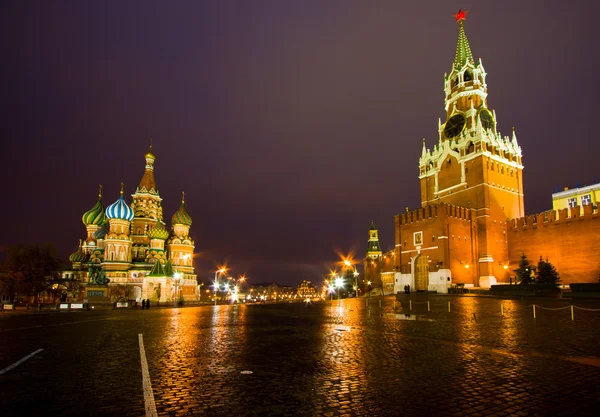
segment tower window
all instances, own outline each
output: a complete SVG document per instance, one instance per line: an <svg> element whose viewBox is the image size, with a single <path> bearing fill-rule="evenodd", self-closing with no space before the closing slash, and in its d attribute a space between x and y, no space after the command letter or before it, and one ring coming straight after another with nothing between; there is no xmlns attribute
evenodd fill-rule
<svg viewBox="0 0 600 417"><path fill-rule="evenodd" d="M464 76L464 80L465 82L470 81L472 81L472 75L469 71L465 71Z"/></svg>

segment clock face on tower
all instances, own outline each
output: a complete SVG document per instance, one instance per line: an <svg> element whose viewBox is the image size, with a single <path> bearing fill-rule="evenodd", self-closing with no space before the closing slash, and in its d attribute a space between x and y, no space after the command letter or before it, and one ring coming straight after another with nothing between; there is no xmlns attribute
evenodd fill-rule
<svg viewBox="0 0 600 417"><path fill-rule="evenodd" d="M490 129L494 130L495 125L493 117L491 113L486 109L481 109L479 113L479 117L481 121L482 127L486 130Z"/></svg>
<svg viewBox="0 0 600 417"><path fill-rule="evenodd" d="M466 118L461 114L456 114L450 118L446 123L444 129L444 133L447 138L452 138L459 135L464 129L466 124Z"/></svg>

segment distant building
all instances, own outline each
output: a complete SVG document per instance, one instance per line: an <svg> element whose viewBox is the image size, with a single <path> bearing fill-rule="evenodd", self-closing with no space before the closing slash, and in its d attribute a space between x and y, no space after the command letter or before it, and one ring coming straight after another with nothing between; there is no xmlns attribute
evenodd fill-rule
<svg viewBox="0 0 600 417"><path fill-rule="evenodd" d="M510 283L523 252L534 264L541 257L554 264L564 283L596 281L600 270L600 259L597 255L597 243L600 237L600 222L597 205L598 185L566 191L553 195L554 210L525 217L524 204L522 151L513 128L511 136L503 136L497 129L496 113L488 105L487 74L480 60L473 59L462 20L459 18L459 32L455 58L450 72L444 79L446 121L438 121L438 142L431 147L427 146L424 138L419 164L419 177L421 193L421 207L394 216L395 246L392 253L381 255L374 243L377 234L370 229L365 264L365 281L371 281L376 286L387 288L392 275L395 293L408 284L414 290L445 292L454 284L487 288L496 283Z"/></svg>
<svg viewBox="0 0 600 417"><path fill-rule="evenodd" d="M312 281L303 280L299 285L297 291L298 298L299 297L304 299L309 298L315 298L319 296L319 295L315 287L311 282Z"/></svg>
<svg viewBox="0 0 600 417"><path fill-rule="evenodd" d="M573 208L577 206L583 206L590 205L597 206L600 199L600 182L592 185L574 188L573 189L565 188L563 191L552 194L553 210L559 210L567 208Z"/></svg>
<svg viewBox="0 0 600 417"><path fill-rule="evenodd" d="M151 147L145 155L145 171L129 205L125 200L123 183L119 198L105 209L102 202L102 190L101 186L96 204L81 217L86 230L86 236L80 243L78 250L69 256L73 269L72 273L85 282L86 288L83 297L89 300L114 299L134 300L149 299L157 301L170 301L176 299L197 299L198 287L193 265L194 242L189 233L192 220L186 209L183 195L180 206L171 219L171 229L167 230L162 211L162 201L154 177L154 165L156 158Z"/></svg>

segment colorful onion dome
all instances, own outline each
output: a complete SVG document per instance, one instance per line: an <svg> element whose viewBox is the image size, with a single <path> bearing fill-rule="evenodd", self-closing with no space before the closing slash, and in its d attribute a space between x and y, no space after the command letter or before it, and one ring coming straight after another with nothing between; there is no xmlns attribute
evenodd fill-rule
<svg viewBox="0 0 600 417"><path fill-rule="evenodd" d="M147 234L150 239L160 239L165 240L169 237L169 233L165 228L163 224L160 221L150 228Z"/></svg>
<svg viewBox="0 0 600 417"><path fill-rule="evenodd" d="M119 219L123 220L132 221L134 217L133 210L128 206L123 197L123 183L121 183L121 187L120 196L118 200L106 209L106 216L110 219Z"/></svg>
<svg viewBox="0 0 600 417"><path fill-rule="evenodd" d="M191 226L192 222L192 218L191 217L188 213L185 208L184 195L184 193L182 193L182 199L180 208L176 211L172 218L172 222L171 223L172 225L179 224L190 226Z"/></svg>
<svg viewBox="0 0 600 417"><path fill-rule="evenodd" d="M93 238L96 239L103 239L104 237L109 231L110 230L108 220L106 219L105 223L101 225L101 227L93 233Z"/></svg>
<svg viewBox="0 0 600 417"><path fill-rule="evenodd" d="M88 259L87 258L86 254L82 251L81 242L80 240L80 244L77 251L76 251L69 256L69 261L73 263L79 263L84 262Z"/></svg>
<svg viewBox="0 0 600 417"><path fill-rule="evenodd" d="M102 187L100 184L100 190L98 195L98 199L95 205L88 211L84 213L82 217L82 221L85 226L92 225L100 225L104 223L106 219L105 213L104 211L104 207L101 200L102 196Z"/></svg>

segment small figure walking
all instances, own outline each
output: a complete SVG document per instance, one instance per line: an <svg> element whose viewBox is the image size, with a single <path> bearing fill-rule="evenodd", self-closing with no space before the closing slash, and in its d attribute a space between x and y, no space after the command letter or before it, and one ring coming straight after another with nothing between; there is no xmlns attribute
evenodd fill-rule
<svg viewBox="0 0 600 417"><path fill-rule="evenodd" d="M142 310L144 310L146 306L146 302L144 298L142 301Z"/></svg>
<svg viewBox="0 0 600 417"><path fill-rule="evenodd" d="M410 294L410 285L407 285L407 293Z"/></svg>

